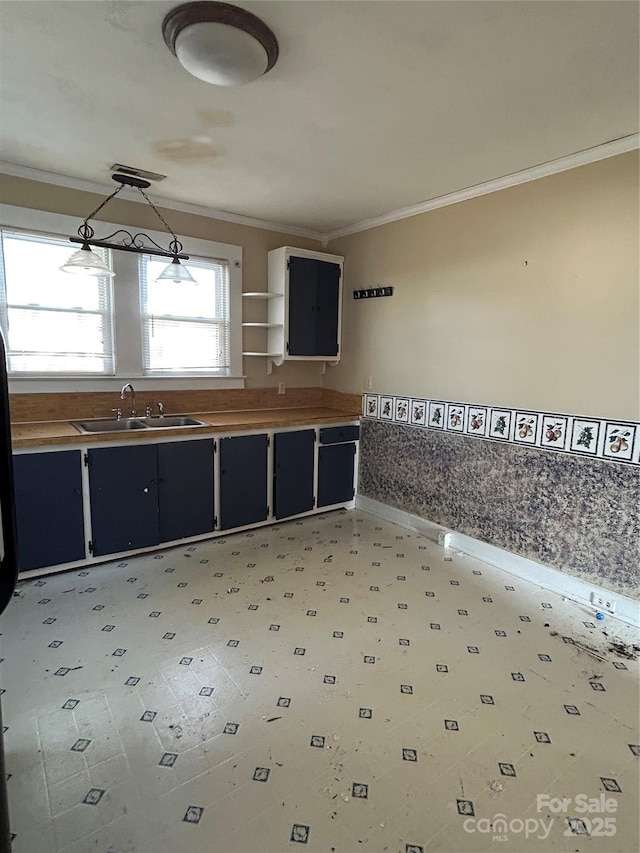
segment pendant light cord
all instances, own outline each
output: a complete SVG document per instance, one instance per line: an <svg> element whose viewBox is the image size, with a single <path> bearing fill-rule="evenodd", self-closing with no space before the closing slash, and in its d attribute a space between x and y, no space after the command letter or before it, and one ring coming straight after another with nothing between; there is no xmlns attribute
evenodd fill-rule
<svg viewBox="0 0 640 853"><path fill-rule="evenodd" d="M160 212L146 194L142 188L138 188L139 191L164 225L168 233L170 233L176 242L178 242L175 234L170 227ZM179 250L181 251L182 246Z"/></svg>
<svg viewBox="0 0 640 853"><path fill-rule="evenodd" d="M123 188L125 184L120 184L114 192L101 202L101 203L89 216L85 218L84 223L87 226L88 221L94 218L98 212L108 204Z"/></svg>

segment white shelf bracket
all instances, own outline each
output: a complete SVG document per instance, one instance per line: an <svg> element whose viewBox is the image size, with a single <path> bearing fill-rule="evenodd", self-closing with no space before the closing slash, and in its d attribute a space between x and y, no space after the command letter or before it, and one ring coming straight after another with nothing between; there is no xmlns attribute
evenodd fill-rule
<svg viewBox="0 0 640 853"><path fill-rule="evenodd" d="M277 358L270 357L267 361L267 374L270 375L272 374L274 366L279 367L283 364L284 360L283 357L275 357Z"/></svg>

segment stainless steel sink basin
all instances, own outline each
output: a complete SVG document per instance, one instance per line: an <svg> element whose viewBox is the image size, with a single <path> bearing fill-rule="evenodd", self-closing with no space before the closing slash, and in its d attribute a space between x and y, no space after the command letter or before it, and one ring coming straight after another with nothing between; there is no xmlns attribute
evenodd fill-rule
<svg viewBox="0 0 640 853"><path fill-rule="evenodd" d="M103 433L145 429L147 426L138 419L129 418L125 419L98 419L82 421L71 421L72 425L82 433Z"/></svg>
<svg viewBox="0 0 640 853"><path fill-rule="evenodd" d="M167 416L165 417L133 418L113 419L93 419L81 421L71 421L72 425L82 433L113 433L134 430L164 429L169 428L207 426L203 422L188 416Z"/></svg>
<svg viewBox="0 0 640 853"><path fill-rule="evenodd" d="M176 427L205 426L205 423L188 416L164 416L162 417L157 417L143 418L139 419L146 427L154 429Z"/></svg>

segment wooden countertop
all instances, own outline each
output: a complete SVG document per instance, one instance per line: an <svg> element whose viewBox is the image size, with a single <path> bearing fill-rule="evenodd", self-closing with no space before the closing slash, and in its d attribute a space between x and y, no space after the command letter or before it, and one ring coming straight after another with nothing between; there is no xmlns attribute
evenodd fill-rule
<svg viewBox="0 0 640 853"><path fill-rule="evenodd" d="M118 441L153 441L162 436L168 437L261 429L329 423L351 422L359 419L359 414L324 407L291 408L194 413L184 413L204 422L205 426L123 431L112 433L81 433L68 421L51 421L16 423L12 424L12 443L14 451L25 448L72 444L100 443Z"/></svg>

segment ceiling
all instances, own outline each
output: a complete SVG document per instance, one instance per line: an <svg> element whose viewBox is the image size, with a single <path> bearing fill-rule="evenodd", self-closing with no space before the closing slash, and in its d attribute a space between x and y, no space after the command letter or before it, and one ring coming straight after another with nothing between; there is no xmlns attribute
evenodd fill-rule
<svg viewBox="0 0 640 853"><path fill-rule="evenodd" d="M108 185L110 164L120 162L169 176L153 189L154 197L200 205L205 208L328 233L639 132L639 5L634 2L569 0L544 2L526 0L437 2L310 0L306 2L240 2L272 27L280 43L280 57L274 69L256 82L233 88L215 87L189 76L162 42L161 21L176 2L87 2L2 0L1 25L0 158L7 163Z"/></svg>

